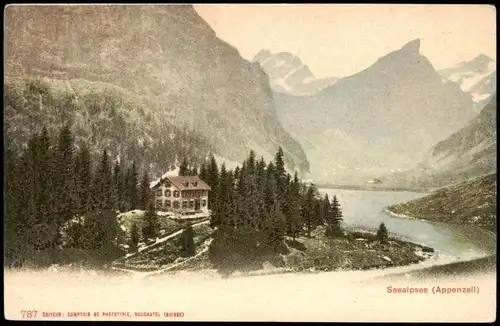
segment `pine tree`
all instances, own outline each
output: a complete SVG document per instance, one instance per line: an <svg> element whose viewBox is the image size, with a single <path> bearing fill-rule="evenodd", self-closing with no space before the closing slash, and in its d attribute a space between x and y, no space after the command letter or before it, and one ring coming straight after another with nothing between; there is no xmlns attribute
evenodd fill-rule
<svg viewBox="0 0 500 326"><path fill-rule="evenodd" d="M327 210L326 218L327 226L325 234L328 237L333 237L338 236L342 234L342 230L340 224L342 220L342 212L338 201L336 196L334 196L332 201L330 207L325 207ZM325 206L329 200L327 195L325 198Z"/></svg>
<svg viewBox="0 0 500 326"><path fill-rule="evenodd" d="M387 243L388 239L388 231L384 223L381 223L377 232L377 236L376 234L377 240L378 240L382 243Z"/></svg>
<svg viewBox="0 0 500 326"><path fill-rule="evenodd" d="M190 257L195 255L196 253L196 249L194 239L194 232L192 227L190 223L185 229L182 234L181 236L182 256L185 257Z"/></svg>
<svg viewBox="0 0 500 326"><path fill-rule="evenodd" d="M199 176L201 180L206 181L207 177L207 171L206 164L207 163L203 162L200 167Z"/></svg>
<svg viewBox="0 0 500 326"><path fill-rule="evenodd" d="M74 158L73 137L68 124L62 128L59 136L57 145L55 149L53 171L54 171L53 186L53 191L54 199L53 206L56 229L52 250L60 243L60 236L59 229L77 213L76 207L77 201L77 193L74 169Z"/></svg>
<svg viewBox="0 0 500 326"><path fill-rule="evenodd" d="M82 145L82 146L77 156L75 167L77 189L78 205L78 214L82 215L91 211L92 209L92 170L90 153L86 145Z"/></svg>
<svg viewBox="0 0 500 326"><path fill-rule="evenodd" d="M314 225L315 205L314 188L312 187L307 187L306 193L302 201L301 214L307 230L307 234L310 238Z"/></svg>
<svg viewBox="0 0 500 326"><path fill-rule="evenodd" d="M132 252L136 252L138 248L139 238L138 228L136 223L133 223L131 227L130 234L131 232L130 245L130 249Z"/></svg>
<svg viewBox="0 0 500 326"><path fill-rule="evenodd" d="M146 211L148 203L152 200L151 195L152 197L151 191L149 185L150 184L148 176L146 172L145 172L141 181L140 187L139 200L139 208Z"/></svg>
<svg viewBox="0 0 500 326"><path fill-rule="evenodd" d="M121 212L125 210L124 204L125 198L125 178L122 169L122 165L118 160L113 167L113 183L114 191L115 205L115 209Z"/></svg>
<svg viewBox="0 0 500 326"><path fill-rule="evenodd" d="M156 213L154 204L152 200L151 199L148 203L146 212L145 213L144 218L146 223L144 233L142 233L146 236L145 240L149 238L154 238L157 236L158 226L157 215Z"/></svg>
<svg viewBox="0 0 500 326"><path fill-rule="evenodd" d="M185 157L184 157L182 162L179 168L179 176L186 176L190 174L187 158Z"/></svg>
<svg viewBox="0 0 500 326"><path fill-rule="evenodd" d="M227 180L227 173L225 164L223 163L221 167L220 176L220 180L221 180L219 188L217 189L219 193L215 196L218 201L212 204L212 209L210 225L212 228L217 227L223 223L227 223L226 217L227 219L226 204L225 199L227 199L227 195L229 190L227 187L226 178Z"/></svg>
<svg viewBox="0 0 500 326"><path fill-rule="evenodd" d="M219 180L219 172L218 168L217 163L214 156L212 154L210 160L210 161L207 173L207 179L206 181L211 188L211 191L209 191L208 196L208 208L212 210L212 205L217 201L216 196L218 192Z"/></svg>
<svg viewBox="0 0 500 326"><path fill-rule="evenodd" d="M294 178L289 187L290 188L289 195L289 201L288 199L289 208L288 212L289 216L289 230L294 240L300 232L302 228L302 221L300 209L301 207L300 189L299 188L300 184L296 172Z"/></svg>
<svg viewBox="0 0 500 326"><path fill-rule="evenodd" d="M138 208L139 199L138 192L138 174L135 160L129 169L128 169L126 177L126 188L125 192L127 205L126 210L132 210Z"/></svg>
<svg viewBox="0 0 500 326"><path fill-rule="evenodd" d="M282 201L285 196L286 190L286 173L284 161L284 154L282 149L281 146L280 146L275 156L275 177L277 188L277 199L281 201Z"/></svg>
<svg viewBox="0 0 500 326"><path fill-rule="evenodd" d="M89 217L89 226L91 239L89 239L91 243L90 247L99 251L99 255L103 255L103 257L110 257L116 246L116 241L118 225L114 208L113 197L113 181L111 167L108 154L106 150L104 150L95 174L93 185L93 211Z"/></svg>

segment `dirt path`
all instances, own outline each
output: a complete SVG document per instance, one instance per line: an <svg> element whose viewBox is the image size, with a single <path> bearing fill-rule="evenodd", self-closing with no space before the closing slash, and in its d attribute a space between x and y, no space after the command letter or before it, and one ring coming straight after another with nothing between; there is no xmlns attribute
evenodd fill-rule
<svg viewBox="0 0 500 326"><path fill-rule="evenodd" d="M118 262L122 262L126 259L132 258L133 257L143 252L152 248L154 248L176 236L180 235L184 230L182 229L178 231L177 231L157 240L156 242L150 245L144 247L138 250L137 252L129 254L114 261L115 263ZM192 224L192 228L200 225L207 224L211 221L210 220L207 220ZM122 269L120 270L124 270L126 269Z"/></svg>

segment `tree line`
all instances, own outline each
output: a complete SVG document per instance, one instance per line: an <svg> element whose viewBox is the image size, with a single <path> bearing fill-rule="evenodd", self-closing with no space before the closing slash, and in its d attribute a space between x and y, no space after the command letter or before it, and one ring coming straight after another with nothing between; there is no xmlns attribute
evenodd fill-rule
<svg viewBox="0 0 500 326"><path fill-rule="evenodd" d="M148 175L139 176L136 162L126 162L112 159L106 150L102 152L99 159L93 159L88 147L82 141L76 147L70 127L66 125L60 130L56 141L51 142L47 127L29 139L25 148L20 152L7 143L4 156L5 170L4 186L5 196L4 240L6 265L19 266L28 263L39 265L57 263L61 258L61 249L85 250L95 256L110 257L120 253L117 247L117 236L118 232L117 213L137 209L145 210L152 201Z"/></svg>
<svg viewBox="0 0 500 326"><path fill-rule="evenodd" d="M325 236L332 237L343 235L340 223L342 219L342 212L337 198L330 199L328 195L322 196L314 185L305 185L299 179L296 172L293 176L286 171L283 156L283 151L280 147L273 160L266 163L263 158L257 159L254 151L250 151L248 158L239 166L232 170L227 169L224 163L219 167L213 156L198 167L189 164L184 160L179 171L184 175L198 174L211 188L209 195L209 208L211 212L210 224L215 230L210 251L211 261L222 271L230 272L257 261L259 256L271 253L279 253L284 250L285 236L290 236L293 240L300 235L311 236L312 231L319 226L325 226Z"/></svg>

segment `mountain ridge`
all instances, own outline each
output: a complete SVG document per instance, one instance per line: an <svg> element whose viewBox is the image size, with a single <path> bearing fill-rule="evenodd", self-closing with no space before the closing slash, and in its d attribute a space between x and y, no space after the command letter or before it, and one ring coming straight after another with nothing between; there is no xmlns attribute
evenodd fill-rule
<svg viewBox="0 0 500 326"><path fill-rule="evenodd" d="M166 119L176 125L196 130L212 144L216 153L233 160L245 158L251 148L269 160L282 145L287 165L307 172L309 163L301 147L282 127L277 118L267 77L258 64L253 64L243 59L236 48L219 39L211 28L190 5L148 6L77 6L9 6L6 10L6 62L5 73L7 77L27 77L48 78L54 80L85 80L112 84L124 88L147 105L155 118Z"/></svg>

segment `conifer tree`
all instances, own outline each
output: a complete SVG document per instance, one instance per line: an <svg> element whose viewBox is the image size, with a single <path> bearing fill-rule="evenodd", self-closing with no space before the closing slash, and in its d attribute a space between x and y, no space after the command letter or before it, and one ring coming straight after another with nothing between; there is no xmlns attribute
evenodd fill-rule
<svg viewBox="0 0 500 326"><path fill-rule="evenodd" d="M90 153L88 148L84 143L80 149L78 153L75 165L76 181L77 186L78 202L78 214L82 215L91 211L92 209L92 170Z"/></svg>
<svg viewBox="0 0 500 326"><path fill-rule="evenodd" d="M157 236L158 226L157 214L156 213L154 204L152 200L151 199L148 203L146 212L145 213L144 218L146 223L145 227L144 234L146 237L145 239L151 238L155 238Z"/></svg>
<svg viewBox="0 0 500 326"><path fill-rule="evenodd" d="M327 226L325 235L328 237L333 237L338 236L342 234L340 223L342 220L342 212L338 200L336 196L334 196L330 206L330 208L327 214ZM328 198L326 196L325 201L325 205Z"/></svg>
<svg viewBox="0 0 500 326"><path fill-rule="evenodd" d="M140 187L139 200L139 208L142 210L146 210L147 208L148 203L152 200L152 194L149 185L150 184L148 176L146 172L145 172L141 181Z"/></svg>
<svg viewBox="0 0 500 326"><path fill-rule="evenodd" d="M114 188L115 208L122 213L125 209L124 204L125 198L125 178L122 170L122 166L121 162L117 161L113 168L113 184Z"/></svg>
<svg viewBox="0 0 500 326"><path fill-rule="evenodd" d="M207 177L207 171L206 164L204 161L200 166L199 176L201 180L206 181Z"/></svg>
<svg viewBox="0 0 500 326"><path fill-rule="evenodd" d="M387 243L388 239L388 231L384 223L381 223L377 232L377 236L376 234L377 240L378 240L382 243Z"/></svg>
<svg viewBox="0 0 500 326"><path fill-rule="evenodd" d="M138 228L136 223L134 222L131 227L131 232L130 230L131 235L130 242L130 249L132 252L136 252L138 248L139 238Z"/></svg>
<svg viewBox="0 0 500 326"><path fill-rule="evenodd" d="M282 149L281 146L280 146L275 156L275 177L277 189L277 199L282 202L286 192L286 173L284 161L284 154Z"/></svg>
<svg viewBox="0 0 500 326"><path fill-rule="evenodd" d="M129 170L128 168L126 179L126 192L127 210L132 210L137 208L139 203L138 188L138 174L135 160Z"/></svg>
<svg viewBox="0 0 500 326"><path fill-rule="evenodd" d="M302 223L300 207L301 209L301 202L299 186L300 186L297 174L296 172L293 181L290 183L289 198L288 202L289 208L288 212L289 216L289 230L294 240L300 232L302 228Z"/></svg>
<svg viewBox="0 0 500 326"><path fill-rule="evenodd" d="M185 257L190 257L195 255L196 253L196 249L194 239L194 232L192 227L190 223L185 229L182 234L181 237L182 251L182 255Z"/></svg>
<svg viewBox="0 0 500 326"><path fill-rule="evenodd" d="M184 157L182 162L179 168L179 176L186 176L190 174L187 158L185 157Z"/></svg>
<svg viewBox="0 0 500 326"><path fill-rule="evenodd" d="M214 156L212 154L210 160L210 161L207 173L207 179L206 181L211 188L211 190L208 194L208 208L212 210L212 205L217 201L216 196L218 192L219 180L219 172L218 168L217 163Z"/></svg>
<svg viewBox="0 0 500 326"><path fill-rule="evenodd" d="M53 230L54 237L52 244L52 251L54 252L56 248L60 243L60 228L77 213L76 207L77 201L77 193L74 169L74 151L73 138L69 126L65 125L60 132L56 148L55 147L53 169L54 173L53 184L53 207L55 228Z"/></svg>
<svg viewBox="0 0 500 326"><path fill-rule="evenodd" d="M306 193L303 199L301 210L301 214L307 230L308 237L310 237L314 226L315 204L314 190L313 187L307 187Z"/></svg>

